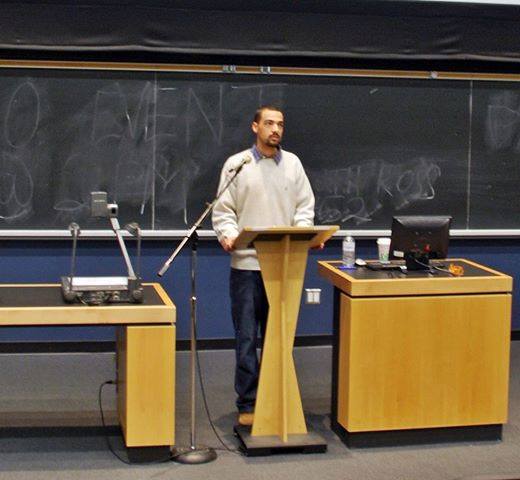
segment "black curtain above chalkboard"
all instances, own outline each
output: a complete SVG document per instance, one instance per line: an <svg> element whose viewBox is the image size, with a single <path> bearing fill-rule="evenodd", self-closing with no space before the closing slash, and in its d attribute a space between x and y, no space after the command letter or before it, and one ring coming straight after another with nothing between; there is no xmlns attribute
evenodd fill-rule
<svg viewBox="0 0 520 480"><path fill-rule="evenodd" d="M520 61L520 37L518 33L520 6L479 3L472 4L447 2L400 0L329 0L325 2L306 0L231 0L223 1L153 0L139 1L73 0L53 1L5 0L0 5L0 53L2 57L118 60L134 58L143 61L182 61L192 63L235 63L253 58L275 64L293 65L297 62L313 61L317 64L355 65L361 61L366 63L423 62L412 68L453 64L470 68L472 63L488 69L497 64L509 70Z"/></svg>

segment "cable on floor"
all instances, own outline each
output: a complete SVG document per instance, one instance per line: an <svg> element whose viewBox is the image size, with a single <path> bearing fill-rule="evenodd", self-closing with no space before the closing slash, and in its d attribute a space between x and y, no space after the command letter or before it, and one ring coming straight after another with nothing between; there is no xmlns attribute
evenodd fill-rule
<svg viewBox="0 0 520 480"><path fill-rule="evenodd" d="M108 436L103 407L102 402L102 396L103 388L107 385L116 385L116 381L110 380L102 383L99 388L98 393L98 401L101 419L106 444L110 452L119 460L123 463L129 465L133 465L133 463L122 457L115 451L110 441ZM167 457L149 462L139 462L140 465L163 463L170 461L172 458L171 454Z"/></svg>
<svg viewBox="0 0 520 480"><path fill-rule="evenodd" d="M236 454L240 456L245 456L239 449L233 449L228 446L223 440L217 431L213 421L210 413L206 395L204 385L203 377L200 362L198 349L194 349L196 350L196 361L199 380L203 402L208 421L216 437L221 444L225 448L217 450L229 451L228 452ZM197 333L196 326L194 326L194 331L195 343L197 340Z"/></svg>

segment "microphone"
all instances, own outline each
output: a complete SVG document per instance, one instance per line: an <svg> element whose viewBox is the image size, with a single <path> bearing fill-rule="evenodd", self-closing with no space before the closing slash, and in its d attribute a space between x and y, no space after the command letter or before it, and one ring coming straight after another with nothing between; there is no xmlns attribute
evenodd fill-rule
<svg viewBox="0 0 520 480"><path fill-rule="evenodd" d="M72 237L78 237L80 233L80 228L78 224L74 222L73 222L69 224L68 228L70 232Z"/></svg>
<svg viewBox="0 0 520 480"><path fill-rule="evenodd" d="M250 163L251 161L251 157L248 155L246 155L242 160L239 165L235 167L228 170L228 173L236 172L240 172L244 165Z"/></svg>
<svg viewBox="0 0 520 480"><path fill-rule="evenodd" d="M125 226L125 230L127 230L130 234L134 236L138 235L139 231L140 228L138 223L136 222L132 222L126 225Z"/></svg>
<svg viewBox="0 0 520 480"><path fill-rule="evenodd" d="M137 238L137 265L135 275L139 282L140 282L141 257L141 231L140 227L138 223L134 221L129 223L125 225L125 229L133 236ZM138 287L140 288L140 283L138 283Z"/></svg>

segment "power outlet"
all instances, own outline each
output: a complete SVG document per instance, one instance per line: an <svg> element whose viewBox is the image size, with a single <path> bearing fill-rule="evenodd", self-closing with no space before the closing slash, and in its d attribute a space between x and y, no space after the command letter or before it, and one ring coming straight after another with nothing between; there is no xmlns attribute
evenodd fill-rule
<svg viewBox="0 0 520 480"><path fill-rule="evenodd" d="M315 305L320 304L321 290L322 289L316 288L306 288L305 291L305 303L307 304L311 304Z"/></svg>

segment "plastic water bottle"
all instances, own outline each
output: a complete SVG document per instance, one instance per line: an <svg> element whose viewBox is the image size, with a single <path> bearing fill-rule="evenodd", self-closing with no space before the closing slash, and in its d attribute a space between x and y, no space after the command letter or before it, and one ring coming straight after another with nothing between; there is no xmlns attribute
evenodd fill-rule
<svg viewBox="0 0 520 480"><path fill-rule="evenodd" d="M351 235L347 234L343 241L342 246L342 260L344 268L351 268L351 269L355 268L355 240Z"/></svg>

